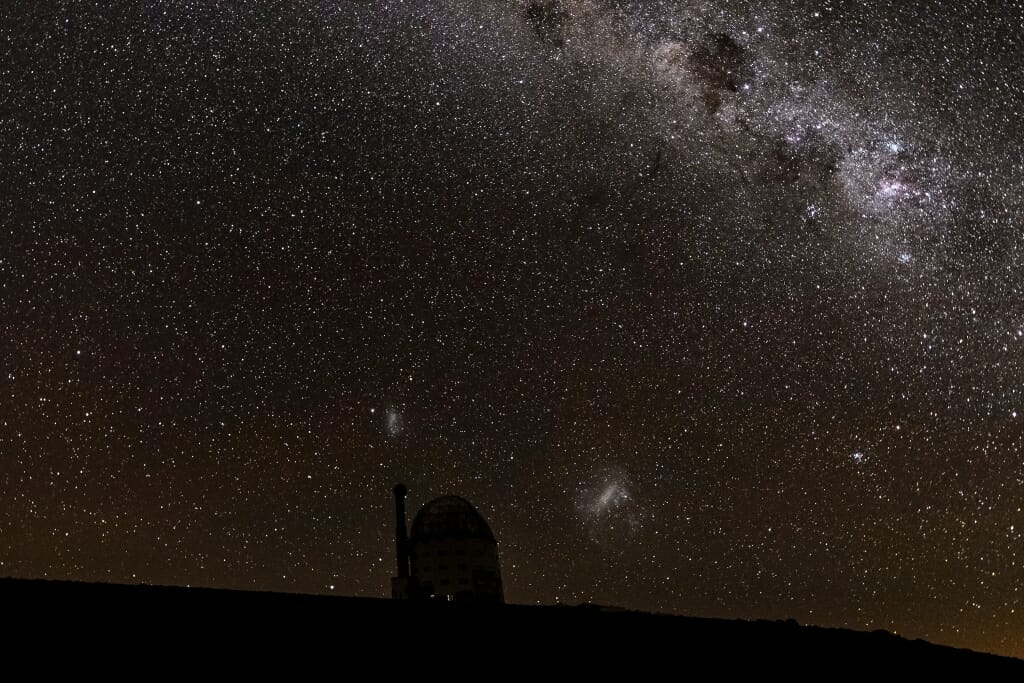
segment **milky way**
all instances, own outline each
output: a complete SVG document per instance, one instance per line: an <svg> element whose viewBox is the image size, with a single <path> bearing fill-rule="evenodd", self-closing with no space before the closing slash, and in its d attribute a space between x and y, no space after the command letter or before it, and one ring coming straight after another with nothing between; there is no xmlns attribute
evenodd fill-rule
<svg viewBox="0 0 1024 683"><path fill-rule="evenodd" d="M404 480L413 506L450 491L476 502L498 536L507 597L514 602L593 602L698 615L777 619L875 629L1021 656L1024 387L1023 8L1015 2L648 2L605 0L210 2L8 3L0 9L0 358L0 574L385 595L391 570L390 487Z"/></svg>

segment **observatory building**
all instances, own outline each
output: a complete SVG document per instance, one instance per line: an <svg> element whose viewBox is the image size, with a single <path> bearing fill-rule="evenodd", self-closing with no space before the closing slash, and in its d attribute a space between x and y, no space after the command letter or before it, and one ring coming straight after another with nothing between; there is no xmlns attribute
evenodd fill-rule
<svg viewBox="0 0 1024 683"><path fill-rule="evenodd" d="M407 488L399 483L394 489L396 513L396 546L398 575L392 579L392 597L398 599L441 600L461 602L503 603L503 594L496 540L486 521L468 500L452 495L443 496L426 503L414 517L411 528L407 533L405 503Z"/></svg>

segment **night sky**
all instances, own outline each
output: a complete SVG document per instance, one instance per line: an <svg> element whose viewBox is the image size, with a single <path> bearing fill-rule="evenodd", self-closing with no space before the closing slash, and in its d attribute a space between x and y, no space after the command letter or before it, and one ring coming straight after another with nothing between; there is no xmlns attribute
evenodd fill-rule
<svg viewBox="0 0 1024 683"><path fill-rule="evenodd" d="M1017 0L838 2L799 0L577 0L7 1L0 14L0 575L179 584L385 596L394 570L391 486L408 483L411 508L447 492L477 503L498 537L507 600L526 603L591 602L696 615L775 619L872 629L1024 657L1024 85L1024 6Z"/></svg>

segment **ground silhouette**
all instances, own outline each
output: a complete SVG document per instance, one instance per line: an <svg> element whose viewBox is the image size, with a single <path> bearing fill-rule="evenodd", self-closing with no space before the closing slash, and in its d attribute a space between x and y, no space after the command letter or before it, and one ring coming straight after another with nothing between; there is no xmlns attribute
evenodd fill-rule
<svg viewBox="0 0 1024 683"><path fill-rule="evenodd" d="M533 638L539 647L551 648L570 662L579 657L623 656L643 657L643 662L669 664L680 674L706 672L710 666L720 673L741 670L768 673L810 673L822 676L848 675L855 672L924 675L964 675L1019 679L1024 673L1023 660L937 645L921 640L908 640L884 631L867 632L799 625L796 621L743 621L645 613L590 604L574 606L482 605L202 588L17 579L0 579L0 602L9 608L60 610L163 610L170 612L230 611L257 615L270 609L304 611L303 621L336 633L382 627L381 633L403 631L440 642L453 634L480 633L502 644L507 636ZM606 648L610 643L617 648L613 653Z"/></svg>

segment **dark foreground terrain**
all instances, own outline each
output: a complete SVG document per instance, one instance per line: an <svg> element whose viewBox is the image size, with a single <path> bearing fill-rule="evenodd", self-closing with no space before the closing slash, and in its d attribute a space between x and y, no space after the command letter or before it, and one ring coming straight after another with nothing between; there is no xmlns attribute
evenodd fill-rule
<svg viewBox="0 0 1024 683"><path fill-rule="evenodd" d="M555 656L591 669L604 658L620 667L632 661L680 666L703 675L741 670L762 673L809 673L824 679L859 673L923 675L970 675L983 680L1024 680L1024 661L937 645L920 640L908 640L883 631L863 632L800 625L794 621L741 621L652 614L598 606L538 606L512 605L488 607L437 603L416 604L385 599L141 585L125 585L15 579L0 579L0 601L8 609L128 611L162 610L165 615L233 612L252 615L259 622L268 610L301 610L301 624L336 633L416 634L417 640L450 646L483 636L495 643L512 645L517 656ZM520 650L525 643L532 647L528 653ZM300 621L285 617L284 624Z"/></svg>

